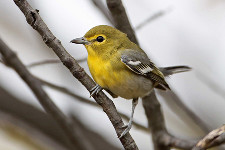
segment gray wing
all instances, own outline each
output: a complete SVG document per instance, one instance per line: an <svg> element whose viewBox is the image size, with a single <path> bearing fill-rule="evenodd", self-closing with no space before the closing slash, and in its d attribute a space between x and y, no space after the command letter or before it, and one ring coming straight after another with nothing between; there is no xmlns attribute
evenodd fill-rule
<svg viewBox="0 0 225 150"><path fill-rule="evenodd" d="M121 61L131 70L137 74L139 74L149 79L154 83L156 84L156 88L159 88L165 90L166 88L170 89L164 78L163 74L160 71L155 65L153 62L151 62L147 55L143 52L142 51L130 50L126 50L122 53L121 57Z"/></svg>

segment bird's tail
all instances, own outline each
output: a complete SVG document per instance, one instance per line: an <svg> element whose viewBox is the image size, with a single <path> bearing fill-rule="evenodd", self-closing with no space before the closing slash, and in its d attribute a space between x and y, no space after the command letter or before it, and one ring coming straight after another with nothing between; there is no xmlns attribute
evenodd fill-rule
<svg viewBox="0 0 225 150"><path fill-rule="evenodd" d="M190 67L186 66L173 66L169 67L162 67L158 69L163 73L164 76L167 76L178 73L190 71L192 69Z"/></svg>

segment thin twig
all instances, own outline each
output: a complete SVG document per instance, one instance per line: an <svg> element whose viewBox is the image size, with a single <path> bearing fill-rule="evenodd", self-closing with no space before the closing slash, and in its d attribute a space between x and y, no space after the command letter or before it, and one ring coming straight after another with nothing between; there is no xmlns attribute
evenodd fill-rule
<svg viewBox="0 0 225 150"><path fill-rule="evenodd" d="M14 0L17 6L18 6L25 16L27 21L42 37L47 46L51 48L60 59L63 63L70 71L73 75L76 78L90 91L95 85L94 81L87 75L83 68L81 68L74 58L68 53L62 45L60 41L56 38L48 28L46 24L43 21L37 11L32 8L26 0ZM118 136L122 135L123 129L122 127L124 124L120 116L117 112L116 108L114 104L103 92L99 92L98 95L94 95L93 97L96 101L98 104L102 106L103 110L107 115L111 122ZM123 146L125 150L137 150L138 148L135 142L129 133L119 139Z"/></svg>
<svg viewBox="0 0 225 150"><path fill-rule="evenodd" d="M100 106L95 102L89 100L79 95L72 92L68 89L64 87L51 83L45 80L41 79L37 77L36 77L40 82L41 80L41 83L50 87L63 93L73 97L74 98L79 101L90 105L96 107L100 108ZM147 130L149 129L139 123L135 121L133 121L133 125L138 129L143 131L145 132L149 131ZM121 116L122 117L127 121L129 120L129 116L127 116L127 115L123 113L118 111L118 112Z"/></svg>
<svg viewBox="0 0 225 150"><path fill-rule="evenodd" d="M75 133L72 129L72 125L70 121L60 110L53 102L42 88L42 86L39 80L38 80L34 77L32 75L26 68L13 51L0 39L0 51L8 65L13 68L26 83L30 88L37 98L42 106L48 114L50 114L60 126L64 132L70 142L72 148L77 149L75 148L87 150L92 150L92 148L90 144L83 137L82 139L82 135L75 134Z"/></svg>
<svg viewBox="0 0 225 150"><path fill-rule="evenodd" d="M29 68L36 67L37 66L41 66L47 64L48 64L63 63L58 59L47 59L45 60L44 60L36 62L31 63L26 66ZM77 61L78 63L83 62L87 60L87 58L81 58L83 59L78 59Z"/></svg>
<svg viewBox="0 0 225 150"><path fill-rule="evenodd" d="M168 8L164 10L161 10L155 13L145 20L135 27L135 31L139 30L140 29L146 25L152 22L152 21L156 21L155 20L160 18L164 16L170 12L172 11L171 7Z"/></svg>
<svg viewBox="0 0 225 150"><path fill-rule="evenodd" d="M59 59L46 59L48 60L44 60L36 62L31 63L27 65L25 65L29 68L30 68L43 65L48 64L62 63L61 62Z"/></svg>

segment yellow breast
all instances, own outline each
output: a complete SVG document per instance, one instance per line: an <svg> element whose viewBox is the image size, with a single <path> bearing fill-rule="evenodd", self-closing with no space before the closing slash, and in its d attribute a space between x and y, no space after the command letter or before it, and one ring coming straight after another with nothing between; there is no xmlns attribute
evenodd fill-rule
<svg viewBox="0 0 225 150"><path fill-rule="evenodd" d="M108 60L102 60L101 58L94 56L88 56L88 63L89 69L94 79L100 86L104 88L108 88L110 86L114 86L116 84L115 80L117 77L118 76L114 73L113 68L110 61Z"/></svg>

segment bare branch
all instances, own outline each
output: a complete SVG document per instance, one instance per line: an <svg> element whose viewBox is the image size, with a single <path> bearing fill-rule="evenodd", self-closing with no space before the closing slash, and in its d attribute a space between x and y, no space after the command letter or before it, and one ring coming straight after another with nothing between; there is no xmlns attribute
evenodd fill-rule
<svg viewBox="0 0 225 150"><path fill-rule="evenodd" d="M110 11L113 18L115 24L114 24L116 28L125 33L126 33L130 40L135 43L138 44L138 42L135 35L134 31L131 26L127 15L124 7L121 0L107 0L107 5Z"/></svg>
<svg viewBox="0 0 225 150"><path fill-rule="evenodd" d="M87 150L92 150L92 148L90 144L84 139L83 139L82 135L75 134L75 133L72 129L72 125L70 121L60 110L53 102L42 88L41 84L37 79L33 77L23 64L18 58L14 52L8 48L6 44L0 39L0 51L4 58L4 59L9 66L13 68L26 83L30 88L37 98L42 106L48 114L49 114L53 117L63 130L71 144L71 148L75 148Z"/></svg>
<svg viewBox="0 0 225 150"><path fill-rule="evenodd" d="M42 82L42 84L46 85L50 87L63 93L73 97L77 100L84 103L88 104L92 106L100 108L100 105L81 96L72 92L68 89L64 87L60 86L54 84L44 80L36 77L38 80ZM139 123L135 121L133 121L133 123L134 127L135 127L140 130L145 132L149 131L147 130L149 129ZM121 112L118 112L121 116L122 117L126 120L129 121L129 116L128 116L125 114Z"/></svg>
<svg viewBox="0 0 225 150"><path fill-rule="evenodd" d="M43 40L46 44L49 47L53 50L63 63L71 72L75 78L76 78L90 91L95 85L94 81L87 75L83 68L81 68L74 58L68 53L62 45L60 41L56 38L48 28L41 18L37 11L32 8L28 3L26 0L13 0L16 4L24 14L28 23L42 36ZM102 106L103 110L107 115L111 122L115 130L116 130L117 136L121 135L123 131L122 127L124 124L120 116L117 112L116 108L114 104L103 92L99 92L98 95L93 96L97 103ZM119 139L123 146L125 150L137 150L138 148L135 142L129 133L123 137Z"/></svg>
<svg viewBox="0 0 225 150"><path fill-rule="evenodd" d="M221 144L225 142L225 125L223 125L223 126L219 128L212 131L208 134L201 140L200 140L197 144L192 150L204 150L213 146L216 146Z"/></svg>
<svg viewBox="0 0 225 150"><path fill-rule="evenodd" d="M140 29L146 25L152 22L152 21L156 21L155 20L160 18L164 16L170 12L172 11L171 7L168 8L164 10L161 10L152 15L148 18L135 27L135 29L136 31Z"/></svg>
<svg viewBox="0 0 225 150"><path fill-rule="evenodd" d="M48 60L44 60L32 63L27 65L28 68L30 68L42 65L49 64L62 63L59 59L46 59ZM78 59L77 62L80 63L78 62L82 62L86 61L87 58L81 58L83 59Z"/></svg>

